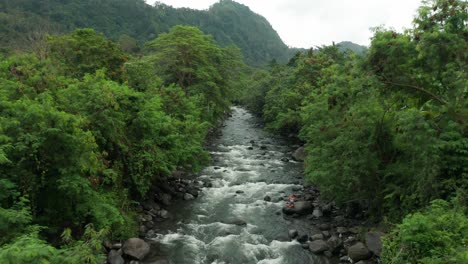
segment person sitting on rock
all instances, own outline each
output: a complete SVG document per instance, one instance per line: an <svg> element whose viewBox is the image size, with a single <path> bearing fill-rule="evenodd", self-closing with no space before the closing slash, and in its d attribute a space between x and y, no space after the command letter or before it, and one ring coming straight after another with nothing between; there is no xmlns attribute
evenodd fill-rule
<svg viewBox="0 0 468 264"><path fill-rule="evenodd" d="M286 202L286 207L289 208L294 208L294 203L289 201Z"/></svg>
<svg viewBox="0 0 468 264"><path fill-rule="evenodd" d="M289 197L289 202L294 203L296 200L296 198L294 194L291 194Z"/></svg>

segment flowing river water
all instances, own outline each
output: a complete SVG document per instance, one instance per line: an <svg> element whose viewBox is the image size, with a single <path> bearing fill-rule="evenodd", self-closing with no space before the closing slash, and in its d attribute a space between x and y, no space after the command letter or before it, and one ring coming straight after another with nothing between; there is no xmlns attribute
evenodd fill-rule
<svg viewBox="0 0 468 264"><path fill-rule="evenodd" d="M172 264L249 264L272 263L283 264L328 263L326 258L317 256L302 248L301 244L296 241L289 241L288 234L289 229L295 229L302 233L310 233L312 227L304 220L284 218L281 210L284 203L283 199L301 187L303 175L302 164L290 160L290 151L294 148L287 141L271 136L262 130L258 119L242 108L233 106L231 117L225 121L221 136L214 140L211 152L213 159L212 166L205 168L199 179L208 178L214 186L204 189L197 200L174 204L170 209L173 218L164 224L165 233L152 238L158 245L158 251L169 259ZM271 201L264 201L265 196L271 196Z"/></svg>

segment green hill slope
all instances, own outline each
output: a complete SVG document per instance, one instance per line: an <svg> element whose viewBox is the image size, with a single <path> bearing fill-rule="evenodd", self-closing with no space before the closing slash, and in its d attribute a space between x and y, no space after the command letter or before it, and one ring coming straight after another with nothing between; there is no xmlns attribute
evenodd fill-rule
<svg viewBox="0 0 468 264"><path fill-rule="evenodd" d="M141 0L82 0L78 1L66 0L7 0L0 2L0 46L12 49L27 49L36 38L44 33L59 33L68 32L76 28L90 27L116 41L125 36L129 36L135 39L141 44L157 37L160 33L167 32L171 27L179 24L197 26L207 33L211 34L219 44L225 46L233 44L241 48L247 63L254 65L261 65L274 59L285 62L290 53L288 48L265 18L251 11L248 7L230 0L222 0L206 10L194 10L186 8L175 8L159 3L152 7Z"/></svg>

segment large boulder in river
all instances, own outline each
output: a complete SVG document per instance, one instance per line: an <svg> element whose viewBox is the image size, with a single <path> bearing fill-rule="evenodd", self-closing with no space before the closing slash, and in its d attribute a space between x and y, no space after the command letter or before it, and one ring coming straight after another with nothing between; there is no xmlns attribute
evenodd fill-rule
<svg viewBox="0 0 468 264"><path fill-rule="evenodd" d="M142 260L150 251L150 247L148 243L147 243L143 240L139 238L129 238L124 244L122 248L122 250L124 254L139 260Z"/></svg>
<svg viewBox="0 0 468 264"><path fill-rule="evenodd" d="M192 194L188 193L185 193L183 197L183 199L187 201L192 200L196 199L195 198Z"/></svg>
<svg viewBox="0 0 468 264"><path fill-rule="evenodd" d="M296 149L292 155L292 157L295 159L293 160L300 161L304 161L306 157L305 151L304 147L298 147L300 148Z"/></svg>
<svg viewBox="0 0 468 264"><path fill-rule="evenodd" d="M304 215L308 214L313 211L313 206L311 202L307 201L298 201L294 203L294 207L290 207L292 208L286 206L282 208L283 213L287 215L294 215L292 214Z"/></svg>
<svg viewBox="0 0 468 264"><path fill-rule="evenodd" d="M355 262L368 259L371 257L371 253L368 249L363 243L359 242L354 245L348 248L348 256Z"/></svg>
<svg viewBox="0 0 468 264"><path fill-rule="evenodd" d="M311 252L315 254L319 254L324 252L328 250L328 245L325 241L321 240L316 240L309 243L309 248Z"/></svg>
<svg viewBox="0 0 468 264"><path fill-rule="evenodd" d="M171 204L172 196L170 194L164 193L162 195L161 193L160 199L161 203L162 203L167 206L169 206Z"/></svg>
<svg viewBox="0 0 468 264"><path fill-rule="evenodd" d="M381 256L382 248L382 243L381 238L383 235L383 233L379 232L370 232L366 233L366 244L368 248L374 255Z"/></svg>
<svg viewBox="0 0 468 264"><path fill-rule="evenodd" d="M291 230L289 230L288 235L289 233L289 237L292 239L296 239L294 238L298 237L299 234L297 230L293 229Z"/></svg>
<svg viewBox="0 0 468 264"><path fill-rule="evenodd" d="M107 260L109 264L124 264L125 262L125 261L122 257L122 250L111 250L108 255L108 256Z"/></svg>

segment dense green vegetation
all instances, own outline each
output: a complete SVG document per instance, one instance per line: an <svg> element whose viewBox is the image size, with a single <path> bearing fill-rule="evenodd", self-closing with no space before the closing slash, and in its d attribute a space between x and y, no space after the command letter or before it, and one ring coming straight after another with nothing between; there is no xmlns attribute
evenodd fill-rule
<svg viewBox="0 0 468 264"><path fill-rule="evenodd" d="M369 206L370 216L377 220L399 221L404 216L427 206L432 200L439 199L449 200L458 194L461 198L456 205L450 206L441 201L434 202L432 206L421 214L408 215L393 233L394 239L387 244L387 263L461 263L460 258L467 262L466 221L454 222L467 217L466 201L468 186L467 90L468 32L466 25L468 17L466 4L462 1L436 0L428 1L420 8L412 29L401 33L386 28L376 28L369 51L362 58L350 51L342 52L338 46L323 47L318 51L299 53L286 65L272 64L269 72L259 71L252 75L252 87L243 99L252 110L262 115L270 129L281 133L298 135L305 142L307 155L306 164L307 179L320 187L323 195L342 204L352 201L361 201ZM460 253L455 260L455 251Z"/></svg>
<svg viewBox="0 0 468 264"><path fill-rule="evenodd" d="M169 175L175 170L198 171L209 159L203 147L207 132L228 110L232 102L241 102L263 117L270 131L296 136L305 143L307 156L305 163L307 179L319 187L323 196L342 205L356 200L368 205L369 218L393 228L386 238L382 259L387 263L463 263L468 261L468 192L467 83L468 17L466 2L459 0L426 0L415 18L413 28L402 33L386 28L376 28L369 49L346 42L313 50L292 54L264 18L251 12L248 8L229 0L224 0L204 11L177 9L161 4L151 7L140 0L64 1L7 0L0 3L0 142L0 263L102 263L102 240L125 238L136 234L135 208L156 179ZM244 65L242 53L252 66L270 62L269 69L251 69Z"/></svg>
<svg viewBox="0 0 468 264"><path fill-rule="evenodd" d="M244 66L238 48L222 48L216 45L213 39L196 28L187 26L178 26L146 44L145 56L134 58L122 51L119 46L91 29L80 29L66 35L49 37L45 41L46 50L38 53L23 54L2 58L0 65L0 176L0 259L3 263L102 263L101 245L104 238L118 239L131 236L138 230L134 219L135 201L144 197L156 178L170 174L178 168L198 171L209 159L203 148L207 131L228 109L234 94L235 82Z"/></svg>
<svg viewBox="0 0 468 264"><path fill-rule="evenodd" d="M273 59L285 62L294 51L289 49L283 42L265 18L252 12L248 7L230 0L223 0L213 5L207 10L194 10L186 8L176 9L158 2L154 7L147 4L142 0L83 0L79 1L47 0L36 1L26 0L5 0L0 2L0 47L15 49L29 49L34 46L37 39L42 39L45 33L66 33L77 28L88 27L105 34L109 38L122 44L127 52L137 52L145 42L153 39L177 25L189 25L198 27L207 34L211 34L220 46L237 45L241 50L248 64L259 66Z"/></svg>

